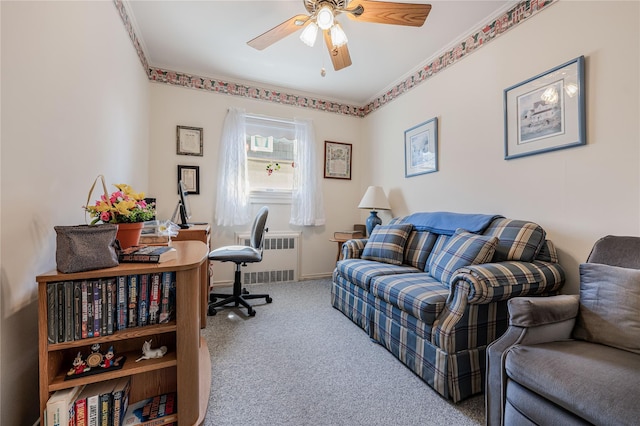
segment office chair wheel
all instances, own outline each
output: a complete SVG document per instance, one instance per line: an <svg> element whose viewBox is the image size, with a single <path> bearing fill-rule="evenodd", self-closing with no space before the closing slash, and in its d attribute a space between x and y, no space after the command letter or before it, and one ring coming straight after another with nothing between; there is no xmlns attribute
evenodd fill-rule
<svg viewBox="0 0 640 426"><path fill-rule="evenodd" d="M208 309L208 315L211 316L215 316L217 313L216 309L212 306L209 306Z"/></svg>
<svg viewBox="0 0 640 426"><path fill-rule="evenodd" d="M246 295L249 294L249 291L245 288L242 289L242 294Z"/></svg>
<svg viewBox="0 0 640 426"><path fill-rule="evenodd" d="M252 309L248 309L248 316L253 317L256 315L256 311Z"/></svg>
<svg viewBox="0 0 640 426"><path fill-rule="evenodd" d="M213 294L210 294L209 297L209 302L211 303L215 303L217 301L217 297L213 296Z"/></svg>
<svg viewBox="0 0 640 426"><path fill-rule="evenodd" d="M270 297L266 297L266 303L272 303L273 299Z"/></svg>

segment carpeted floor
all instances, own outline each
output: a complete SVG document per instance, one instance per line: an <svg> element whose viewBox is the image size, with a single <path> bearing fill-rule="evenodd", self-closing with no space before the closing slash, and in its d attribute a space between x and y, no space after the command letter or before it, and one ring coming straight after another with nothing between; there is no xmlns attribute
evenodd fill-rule
<svg viewBox="0 0 640 426"><path fill-rule="evenodd" d="M270 294L274 302L254 301L257 313L255 317L246 317L246 309L227 308L208 318L205 333L212 359L212 383L206 425L297 425L349 425L446 425L451 426L484 424L484 398L479 396L454 404L442 398L381 346L370 340L366 334L330 304L330 279L251 286L246 287L252 292Z"/></svg>

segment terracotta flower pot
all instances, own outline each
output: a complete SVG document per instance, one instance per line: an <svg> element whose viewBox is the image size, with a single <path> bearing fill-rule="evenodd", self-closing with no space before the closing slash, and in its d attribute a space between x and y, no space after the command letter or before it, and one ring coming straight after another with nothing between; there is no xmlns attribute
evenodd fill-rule
<svg viewBox="0 0 640 426"><path fill-rule="evenodd" d="M119 223L116 237L118 240L122 249L125 249L139 244L139 241L141 234L143 226L143 222L138 222L136 223Z"/></svg>

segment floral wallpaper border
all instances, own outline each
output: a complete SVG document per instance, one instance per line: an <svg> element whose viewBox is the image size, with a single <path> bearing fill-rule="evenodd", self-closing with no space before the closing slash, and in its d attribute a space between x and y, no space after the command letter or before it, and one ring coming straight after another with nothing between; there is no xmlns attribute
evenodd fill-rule
<svg viewBox="0 0 640 426"><path fill-rule="evenodd" d="M271 89L251 86L154 67L149 65L138 38L136 35L122 0L113 0L141 62L150 80L156 82L259 100L353 116L363 117L380 108L434 75L449 67L506 32L518 24L528 19L559 0L524 0L516 4L491 22L478 29L464 39L456 43L454 47L438 55L435 59L413 73L408 77L366 105L362 106L349 105L295 94L290 94Z"/></svg>

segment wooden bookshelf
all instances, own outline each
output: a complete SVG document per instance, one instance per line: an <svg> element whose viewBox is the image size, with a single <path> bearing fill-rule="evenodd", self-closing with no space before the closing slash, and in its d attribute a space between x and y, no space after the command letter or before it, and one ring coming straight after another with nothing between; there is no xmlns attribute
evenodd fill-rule
<svg viewBox="0 0 640 426"><path fill-rule="evenodd" d="M201 276L202 266L207 259L208 246L201 241L176 241L171 244L178 250L178 259L156 264L128 263L112 268L63 275L56 270L37 276L39 301L38 316L40 372L39 376L40 392L40 414L43 421L47 400L53 391L128 376L132 378L130 401L134 402L160 394L174 391L178 393L177 421L182 425L198 425L204 422L211 384L210 357L206 342L200 337ZM176 272L176 295L175 320L169 323L124 329L109 335L53 344L48 343L47 285L58 282L153 273L154 272ZM93 343L118 346L117 355L126 355L126 361L121 369L64 381L66 373L70 369L74 353L80 350L86 353ZM163 358L136 361L141 355L142 342L152 338L154 345L167 345L168 351Z"/></svg>

